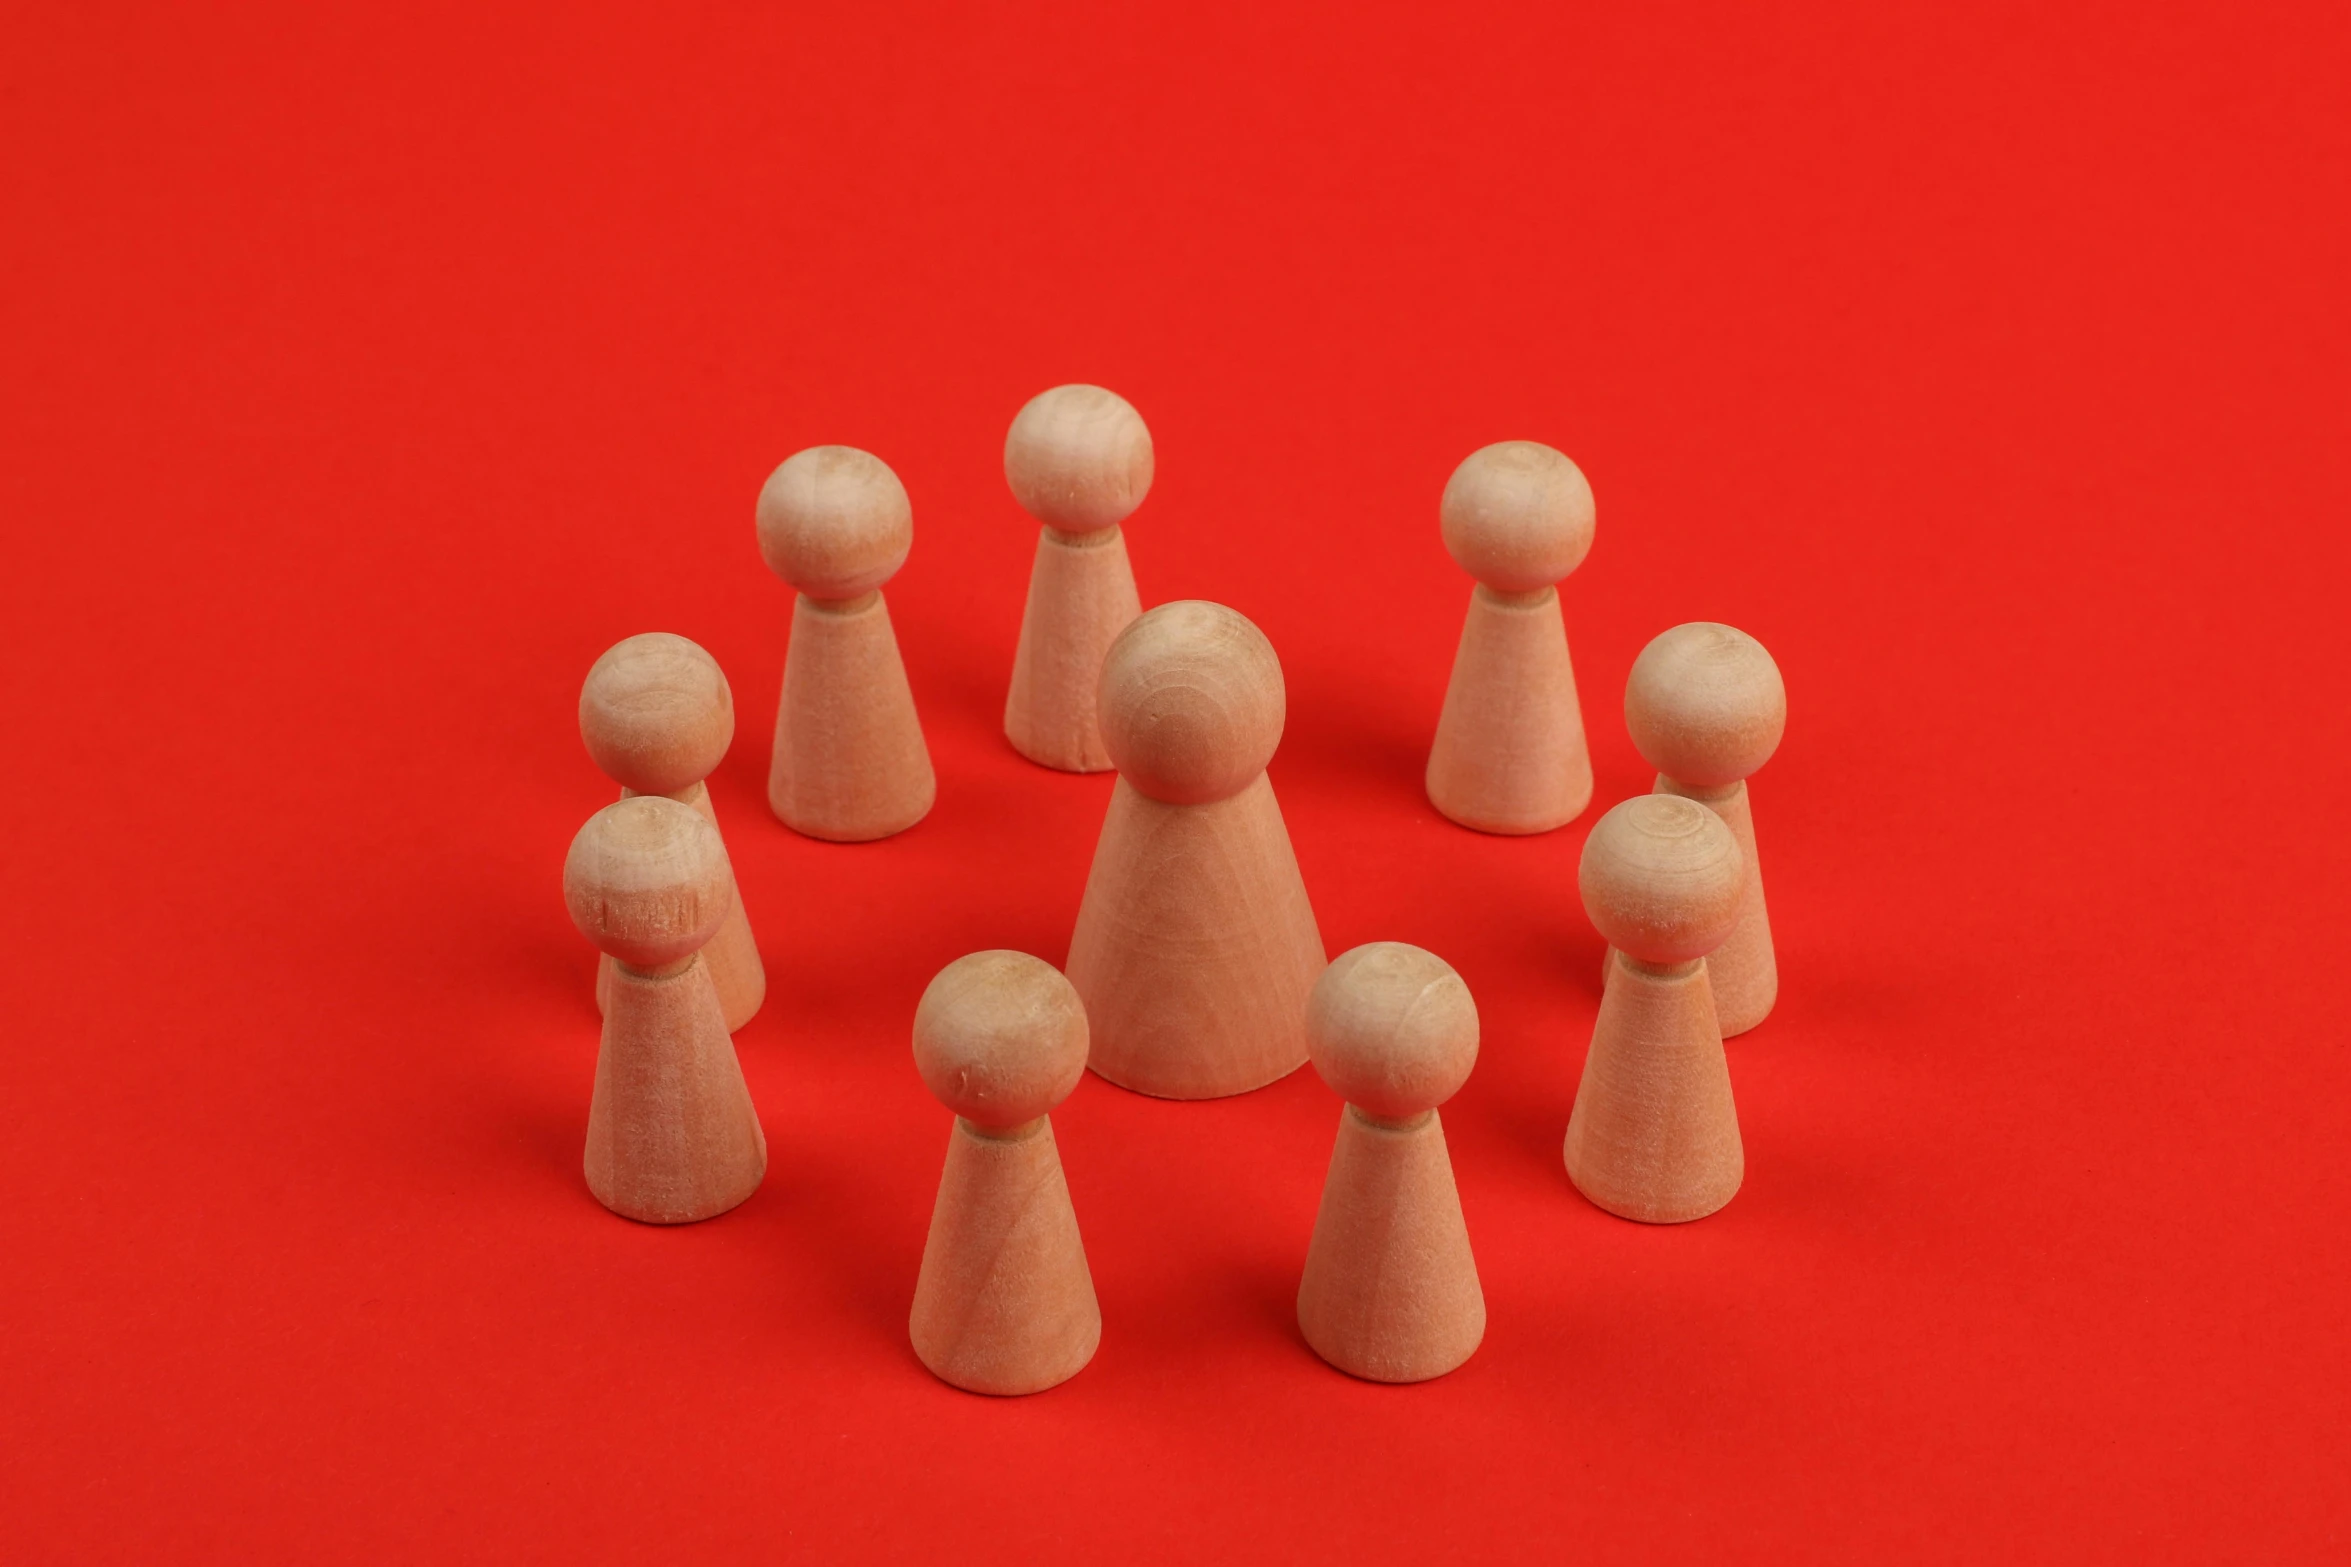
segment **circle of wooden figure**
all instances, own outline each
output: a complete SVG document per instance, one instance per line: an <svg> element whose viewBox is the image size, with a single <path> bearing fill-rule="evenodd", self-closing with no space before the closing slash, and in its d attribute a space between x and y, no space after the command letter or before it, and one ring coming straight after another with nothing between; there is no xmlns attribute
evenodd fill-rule
<svg viewBox="0 0 2351 1567"><path fill-rule="evenodd" d="M1043 392L1020 409L1007 434L1004 457L1006 479L1019 504L1041 525L1006 704L1005 733L1016 750L1033 761L1068 772L1100 772L1112 765L1101 738L1096 705L1101 666L1109 645L1141 612L1121 525L1150 491L1155 456L1148 429L1134 408L1112 391L1089 385L1066 385Z"/></svg>
<svg viewBox="0 0 2351 1567"><path fill-rule="evenodd" d="M1777 999L1777 969L1746 780L1774 754L1784 732L1786 705L1783 678L1768 652L1752 636L1726 625L1698 621L1676 627L1652 639L1635 661L1626 685L1625 710L1628 729L1638 751L1658 772L1653 791L1696 799L1721 817L1736 838L1747 870L1738 921L1706 962L1723 1036L1734 1037L1764 1021Z"/></svg>
<svg viewBox="0 0 2351 1567"><path fill-rule="evenodd" d="M1105 659L1099 701L1104 740L1118 772L1071 941L1067 974L1084 1000L1092 1028L1091 1068L1113 1083L1162 1098L1199 1099L1241 1093L1282 1077L1306 1061L1306 999L1326 963L1321 937L1266 769L1281 736L1286 711L1282 675L1273 647L1251 622L1228 607L1197 600L1154 607L1120 634Z"/></svg>
<svg viewBox="0 0 2351 1567"><path fill-rule="evenodd" d="M725 1212L752 1195L766 1172L766 1144L701 950L720 929L734 894L733 876L717 829L695 809L658 794L622 799L591 817L573 840L564 868L565 901L577 927L616 962L602 1029L584 1160L587 1183L599 1201L616 1213L649 1223L687 1223Z"/></svg>
<svg viewBox="0 0 2351 1567"><path fill-rule="evenodd" d="M935 799L935 777L881 588L903 565L911 546L912 514L905 490L889 467L868 453L846 446L820 446L797 453L777 468L761 490L756 512L759 547L768 567L797 591L768 787L769 803L781 821L807 836L836 841L866 841L892 835L921 821Z"/></svg>
<svg viewBox="0 0 2351 1567"><path fill-rule="evenodd" d="M593 665L580 693L579 718L582 737L595 764L622 789L622 798L660 794L693 808L718 827L705 780L725 755L736 728L730 688L716 661L694 641L669 633L647 633L629 637L605 652ZM764 970L737 887L724 922L702 953L731 1033L741 1028L760 1010L766 987ZM614 960L606 954L599 958L596 992L599 1008L606 1006Z"/></svg>
<svg viewBox="0 0 2351 1567"><path fill-rule="evenodd" d="M1298 1295L1298 1321L1308 1344L1327 1362L1359 1378L1412 1383L1443 1375L1466 1361L1483 1339L1486 1311L1437 1107L1464 1084L1476 1059L1479 1031L1476 1008L1466 985L1444 961L1413 945L1381 941L1352 949L1334 961L1314 987L1308 1015L1309 1045L1315 1068L1345 1103Z"/></svg>
<svg viewBox="0 0 2351 1567"><path fill-rule="evenodd" d="M1740 852L1728 827L1706 807L1679 796L1650 794L1621 802L1595 823L1582 852L1578 884L1590 918L1615 951L1563 1146L1566 1166L1575 1185L1597 1206L1626 1218L1662 1224L1703 1218L1729 1202L1743 1179L1743 1148L1705 961L1737 918L1745 874Z"/></svg>
<svg viewBox="0 0 2351 1567"><path fill-rule="evenodd" d="M916 1355L941 1379L970 1391L1008 1396L1044 1390L1072 1377L1090 1361L1100 1340L1100 1313L1048 1112L1074 1089L1087 1064L1087 1018L1076 991L1053 966L1026 954L1002 950L973 953L950 964L933 979L918 1005L913 1032L914 1059L926 1085L956 1115L909 1318Z"/></svg>
<svg viewBox="0 0 2351 1567"><path fill-rule="evenodd" d="M1556 584L1580 566L1594 540L1595 514L1592 492L1580 470L1563 454L1538 442L1508 441L1485 447L1464 460L1447 483L1440 506L1443 539L1454 560L1476 579L1426 772L1427 797L1442 814L1464 826L1500 835L1551 831L1577 817L1591 800L1593 778Z"/></svg>

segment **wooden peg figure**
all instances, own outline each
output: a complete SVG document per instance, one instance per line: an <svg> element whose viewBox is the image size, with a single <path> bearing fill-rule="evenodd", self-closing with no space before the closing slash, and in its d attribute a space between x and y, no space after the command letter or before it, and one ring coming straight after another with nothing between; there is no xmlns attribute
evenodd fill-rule
<svg viewBox="0 0 2351 1567"><path fill-rule="evenodd" d="M1358 947L1336 959L1314 987L1308 1015L1309 1049L1318 1074L1346 1101L1298 1296L1298 1323L1310 1346L1329 1363L1358 1377L1385 1382L1415 1382L1443 1375L1466 1361L1482 1340L1486 1311L1437 1107L1460 1089L1475 1062L1479 1033L1476 1009L1467 987L1446 963L1418 947L1384 941Z"/></svg>
<svg viewBox="0 0 2351 1567"><path fill-rule="evenodd" d="M1738 845L1722 819L1693 800L1655 793L1621 802L1595 824L1583 849L1578 880L1589 917L1616 951L1566 1135L1565 1162L1573 1183L1596 1205L1619 1216L1651 1223L1679 1223L1713 1214L1732 1198L1743 1179L1743 1147L1705 960L1731 930L1738 916L1746 874Z"/></svg>
<svg viewBox="0 0 2351 1567"><path fill-rule="evenodd" d="M1596 521L1592 493L1580 470L1563 454L1538 442L1508 441L1485 447L1462 462L1445 487L1440 509L1443 540L1456 562L1477 578L1425 776L1428 798L1443 815L1465 826L1500 835L1550 831L1576 818L1590 801L1593 778L1556 584L1576 569L1590 549Z"/></svg>
<svg viewBox="0 0 2351 1567"><path fill-rule="evenodd" d="M1154 451L1148 430L1134 408L1115 393L1090 385L1065 385L1042 393L1023 407L1008 432L1003 460L1007 481L1020 505L1042 525L1014 661L1005 717L1006 736L1021 754L1044 765L1070 772L1100 772L1112 765L1100 735L1096 706L1100 670L1110 643L1141 611L1121 526L1149 492L1154 472Z"/></svg>
<svg viewBox="0 0 2351 1567"><path fill-rule="evenodd" d="M584 1162L587 1183L599 1201L618 1214L649 1223L687 1223L725 1212L751 1196L765 1174L767 1147L701 950L720 929L733 898L733 878L718 830L695 809L663 796L650 794L621 800L592 816L571 844L564 871L566 905L579 929L616 961L598 1057Z"/></svg>
<svg viewBox="0 0 2351 1567"><path fill-rule="evenodd" d="M935 778L881 587L904 563L911 545L911 507L901 483L882 461L853 447L823 446L799 452L777 468L763 487L757 506L758 545L769 568L797 590L769 783L769 801L779 820L807 836L838 841L865 841L890 836L919 822L935 800Z"/></svg>
<svg viewBox="0 0 2351 1567"><path fill-rule="evenodd" d="M957 1115L920 1269L910 1321L911 1340L919 1358L941 1379L972 1392L1005 1395L1035 1393L1065 1381L1089 1363L1100 1338L1101 1318L1048 1112L1071 1093L1084 1071L1088 1046L1087 1015L1074 989L1051 965L1020 952L986 951L960 958L936 975L917 1008L913 1040L915 1062L928 1088Z"/></svg>
<svg viewBox="0 0 2351 1567"><path fill-rule="evenodd" d="M1198 1099L1240 1093L1280 1078L1306 1061L1305 1002L1325 963L1325 949L1266 770L1286 716L1282 675L1273 647L1249 620L1221 604L1182 600L1150 610L1121 633L1105 658L1099 701L1104 740L1118 772L1070 946L1067 974L1086 1004L1092 1032L1090 1066L1109 1081L1156 1097Z"/></svg>
<svg viewBox="0 0 2351 1567"><path fill-rule="evenodd" d="M1706 963L1724 1037L1737 1036L1765 1020L1777 999L1777 969L1746 780L1774 754L1784 731L1786 708L1783 680L1772 657L1754 638L1728 625L1700 622L1675 627L1651 641L1632 666L1624 702L1628 729L1638 751L1658 772L1654 792L1684 796L1706 805L1724 820L1738 843L1747 872L1738 921Z"/></svg>
<svg viewBox="0 0 2351 1567"><path fill-rule="evenodd" d="M579 714L582 737L595 764L622 787L622 797L662 795L692 807L718 827L705 780L724 756L736 729L730 689L716 661L694 641L668 633L648 633L624 639L594 663L581 692ZM722 925L702 953L731 1033L742 1028L762 1005L767 980L737 887ZM599 959L596 995L600 1009L607 1003L614 960L607 954Z"/></svg>

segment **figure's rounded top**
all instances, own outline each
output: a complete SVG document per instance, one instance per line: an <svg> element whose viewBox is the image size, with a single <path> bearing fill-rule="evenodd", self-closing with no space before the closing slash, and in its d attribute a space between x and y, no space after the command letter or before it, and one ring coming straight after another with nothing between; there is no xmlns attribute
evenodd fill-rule
<svg viewBox="0 0 2351 1567"><path fill-rule="evenodd" d="M966 955L939 971L922 996L914 1021L913 1052L924 1083L949 1110L985 1129L1005 1131L1048 1113L1076 1087L1088 1060L1089 1038L1086 1011L1073 985L1051 964L1018 951L990 950Z"/></svg>
<svg viewBox="0 0 2351 1567"><path fill-rule="evenodd" d="M565 900L580 931L620 962L639 969L664 968L695 953L715 935L736 895L720 833L695 808L657 795L639 795L605 807L590 818L573 840L564 867Z"/></svg>
<svg viewBox="0 0 2351 1567"><path fill-rule="evenodd" d="M579 718L582 736L596 765L621 786L643 794L673 794L707 777L723 758L733 736L735 723L730 689L716 661L698 644L676 634L657 632L631 636L606 651L593 665L580 693Z"/></svg>
<svg viewBox="0 0 2351 1567"><path fill-rule="evenodd" d="M1745 870L1741 852L1728 826L1707 806L1677 795L1649 794L1625 800L1605 814L1588 835L1579 867L1579 886L1589 917L1604 938L1634 959L1653 964L1677 964L1707 955L1730 933L1740 910Z"/></svg>
<svg viewBox="0 0 2351 1567"><path fill-rule="evenodd" d="M1373 1115L1392 1120L1408 1118L1441 1105L1463 1086L1475 1062L1479 1039L1477 1008L1466 985L1447 963L1419 947L1393 942L1373 942L1348 951L1330 964L1313 989L1308 1010L1308 1046L1316 1071L1340 1097Z"/></svg>
<svg viewBox="0 0 2351 1567"><path fill-rule="evenodd" d="M1578 568L1591 547L1596 526L1592 491L1578 467L1561 452L1535 441L1504 441L1475 451L1459 465L1446 485L1440 505L1441 530L1446 547L1458 564L1484 585L1498 592L1529 593L1556 583Z"/></svg>
<svg viewBox="0 0 2351 1567"><path fill-rule="evenodd" d="M1786 714L1785 688L1774 660L1757 640L1732 626L1695 621L1672 628L1652 640L1637 657L1628 679L1625 701L1626 722L1635 746L1651 765L1681 784L1717 789L1747 778L1770 758L1782 738Z"/></svg>
<svg viewBox="0 0 2351 1567"><path fill-rule="evenodd" d="M878 588L898 571L909 554L912 535L911 505L901 482L883 461L859 449L838 445L813 447L795 454L776 469L761 489L756 512L759 547L769 568L804 595L821 601L845 601Z"/></svg>
<svg viewBox="0 0 2351 1567"><path fill-rule="evenodd" d="M1205 601L1178 601L1156 607L1136 619L1115 639L1105 657L1097 696L1104 743L1113 764L1129 784L1147 796L1172 804L1202 803L1232 796L1263 772L1278 746L1286 717L1282 670L1271 644L1250 620L1228 607Z"/></svg>
<svg viewBox="0 0 2351 1567"><path fill-rule="evenodd" d="M1052 388L1029 401L1014 419L1006 439L1004 463L1007 482L1020 505L1040 522L1067 533L1090 533L1118 525L1144 501L1154 477L1154 450L1149 432L1137 411L1118 394L1097 386L1074 384Z"/></svg>

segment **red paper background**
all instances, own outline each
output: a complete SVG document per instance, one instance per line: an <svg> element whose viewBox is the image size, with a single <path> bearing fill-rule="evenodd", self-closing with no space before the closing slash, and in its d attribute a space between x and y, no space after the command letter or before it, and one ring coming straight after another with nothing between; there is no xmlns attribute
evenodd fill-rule
<svg viewBox="0 0 2351 1567"><path fill-rule="evenodd" d="M2346 1541L2345 669L2347 36L2337 7L1298 7L669 8L16 10L0 39L4 884L9 983L0 1060L0 1556L65 1559L1966 1560L2339 1560ZM1002 431L1028 394L1072 378L1119 387L1151 421L1160 479L1128 533L1146 601L1213 596L1256 618L1284 657L1292 719L1274 775L1330 948L1405 938L1453 960L1484 1012L1480 1067L1446 1114L1492 1324L1466 1369L1417 1389L1351 1382L1303 1348L1291 1301L1339 1106L1309 1071L1233 1102L1166 1106L1087 1080L1056 1118L1107 1324L1095 1364L1058 1392L1010 1403L951 1392L913 1360L903 1325L948 1123L910 1068L911 1007L936 967L985 945L1062 958L1108 785L1025 765L997 727L1033 534L1000 480ZM1605 805L1647 785L1616 700L1639 645L1678 620L1728 619L1774 650L1792 693L1787 742L1754 787L1785 981L1775 1018L1730 1048L1750 1175L1725 1213L1676 1230L1611 1220L1567 1185L1558 1150L1597 999L1573 872L1585 829L1500 841L1443 824L1417 788L1468 586L1438 545L1436 494L1467 450L1524 434L1573 453L1600 497L1598 546L1564 593ZM606 1215L577 1168L598 1026L557 874L571 832L610 796L575 737L576 685L603 645L654 627L701 639L733 678L743 725L714 789L775 987L739 1046L775 1152L763 1192L720 1221L664 1232ZM773 463L819 440L881 453L913 494L916 549L889 593L942 780L930 820L871 847L804 842L764 814L761 787L789 602L754 554L750 502Z"/></svg>

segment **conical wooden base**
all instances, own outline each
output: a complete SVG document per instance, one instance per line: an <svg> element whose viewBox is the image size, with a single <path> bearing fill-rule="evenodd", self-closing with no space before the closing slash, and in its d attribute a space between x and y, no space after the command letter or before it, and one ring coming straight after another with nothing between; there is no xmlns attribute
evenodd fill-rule
<svg viewBox="0 0 2351 1567"><path fill-rule="evenodd" d="M1674 1223L1705 1217L1731 1201L1743 1178L1743 1151L1728 1071L1703 960L1666 972L1615 955L1563 1146L1567 1170L1578 1189L1603 1210L1643 1222Z"/></svg>
<svg viewBox="0 0 2351 1567"><path fill-rule="evenodd" d="M953 1131L919 1274L910 1321L912 1346L925 1365L948 1383L978 1393L1014 1395L1044 1390L1070 1378L1090 1361L1100 1340L1100 1313L1050 1122L1042 1117L1009 1134L989 1136L959 1117Z"/></svg>
<svg viewBox="0 0 2351 1567"><path fill-rule="evenodd" d="M1680 795L1707 805L1727 824L1737 841L1746 866L1746 885L1738 921L1729 936L1705 961L1723 1037L1733 1037L1755 1027L1768 1016L1777 998L1776 956L1760 870L1747 785L1743 780L1721 790L1700 790L1659 775L1653 792Z"/></svg>
<svg viewBox="0 0 2351 1567"><path fill-rule="evenodd" d="M1140 614L1140 602L1121 530L1115 527L1075 536L1050 528L1041 531L1014 661L1005 717L1006 736L1021 754L1046 766L1073 772L1100 772L1112 766L1098 726L1097 695L1105 653L1116 636Z"/></svg>
<svg viewBox="0 0 2351 1567"><path fill-rule="evenodd" d="M1531 834L1552 830L1576 818L1592 798L1593 777L1556 588L1521 596L1503 596L1481 585L1473 593L1426 772L1427 796L1442 814L1462 825L1497 834Z"/></svg>
<svg viewBox="0 0 2351 1567"><path fill-rule="evenodd" d="M1415 1382L1443 1375L1465 1362L1482 1341L1486 1311L1440 1120L1433 1110L1404 1125L1378 1122L1351 1105L1342 1116L1298 1297L1298 1324L1309 1345L1329 1363L1358 1377L1385 1382Z"/></svg>
<svg viewBox="0 0 2351 1567"><path fill-rule="evenodd" d="M1199 1099L1245 1092L1285 1075L1305 1062L1307 997L1328 960L1271 783L1263 773L1231 798L1206 804L1173 806L1144 796L1122 777L1115 785L1077 921L1065 970L1086 1004L1091 1034L1089 1064L1100 1076L1130 1089L1164 1098Z"/></svg>
<svg viewBox="0 0 2351 1567"><path fill-rule="evenodd" d="M757 1190L766 1168L766 1143L708 974L697 956L679 972L660 978L616 968L598 1057L584 1162L587 1184L598 1199L614 1212L649 1223L684 1223L730 1210Z"/></svg>
<svg viewBox="0 0 2351 1567"><path fill-rule="evenodd" d="M935 778L884 599L878 592L841 605L797 597L785 670L768 792L771 808L786 825L808 836L835 841L868 841L900 832L921 820L935 799Z"/></svg>
<svg viewBox="0 0 2351 1567"><path fill-rule="evenodd" d="M766 990L765 970L743 907L738 881L732 906L716 935L700 954L710 973L730 1033L738 1031L760 1010ZM705 784L698 782L670 796L697 809L715 828L718 824ZM615 963L608 953L599 957L595 997L600 1010L606 1010ZM623 789L622 798L632 797L637 791Z"/></svg>

